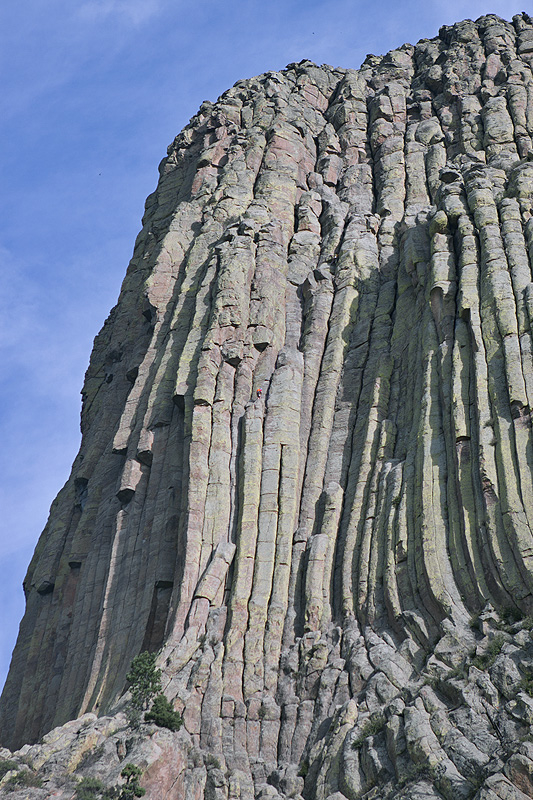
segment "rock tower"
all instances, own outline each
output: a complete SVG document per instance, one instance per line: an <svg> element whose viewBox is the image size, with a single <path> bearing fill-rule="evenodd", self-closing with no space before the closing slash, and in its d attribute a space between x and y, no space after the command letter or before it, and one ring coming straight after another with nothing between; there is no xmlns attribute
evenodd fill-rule
<svg viewBox="0 0 533 800"><path fill-rule="evenodd" d="M213 104L207 102L168 148L118 301L97 338L83 389L82 445L66 485L55 502L25 579L27 607L1 704L2 743L14 749L63 724L64 728L22 752L62 790L52 742L63 735L62 758L90 739L108 754L109 774L137 753L152 798L199 799L304 797L310 800L355 800L360 797L465 798L522 798L533 794L532 698L533 528L533 274L533 20L525 13L507 22L492 15L442 28L437 38L367 58L360 70L320 67L308 61L238 83ZM131 659L143 650L158 651L165 693L185 720L175 735L146 725L126 737L121 702ZM67 774L82 768L81 756L69 755Z"/></svg>

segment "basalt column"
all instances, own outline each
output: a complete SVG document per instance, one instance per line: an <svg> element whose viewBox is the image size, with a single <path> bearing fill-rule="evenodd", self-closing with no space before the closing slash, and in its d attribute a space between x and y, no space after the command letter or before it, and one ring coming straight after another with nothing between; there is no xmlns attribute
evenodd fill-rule
<svg viewBox="0 0 533 800"><path fill-rule="evenodd" d="M239 776L240 794L227 783L225 797L253 798L253 787L268 783L284 794L355 799L379 781L408 781L412 764L430 763L440 797L470 797L476 774L497 752L495 678L462 718L453 711L466 695L439 693L434 684L459 663L460 646L476 647L475 614L525 617L533 613L533 331L533 22L525 13L509 23L491 15L441 29L439 37L368 58L359 70L316 66L307 60L235 85L214 104L206 103L167 150L156 191L151 195L118 303L96 339L83 391L82 444L70 477L54 503L25 580L27 608L1 704L2 744L16 747L85 712L108 713L123 693L131 659L143 650L158 651L166 695L184 715L184 728L197 748L217 756L229 775ZM433 682L419 677L434 664Z"/></svg>

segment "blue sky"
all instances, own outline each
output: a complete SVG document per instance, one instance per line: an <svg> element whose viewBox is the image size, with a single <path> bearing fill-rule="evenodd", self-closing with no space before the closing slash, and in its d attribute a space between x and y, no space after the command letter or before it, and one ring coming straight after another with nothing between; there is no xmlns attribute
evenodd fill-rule
<svg viewBox="0 0 533 800"><path fill-rule="evenodd" d="M437 35L440 25L493 12L508 18L522 10L523 2L439 0L370 3L359 0L235 0L231 2L164 0L21 0L4 4L0 14L0 204L0 440L2 444L0 470L0 687L5 677L24 606L21 584L35 544L45 523L51 501L66 480L79 443L80 391L93 340L117 297L140 224L145 197L156 187L158 164L172 140L206 98L213 101L238 80L306 58L321 64L357 68L367 53L383 53L398 45Z"/></svg>

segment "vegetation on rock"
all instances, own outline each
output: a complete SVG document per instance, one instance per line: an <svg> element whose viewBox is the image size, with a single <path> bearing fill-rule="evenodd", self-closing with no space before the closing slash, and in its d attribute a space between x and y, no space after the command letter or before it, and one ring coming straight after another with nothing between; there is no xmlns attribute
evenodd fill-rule
<svg viewBox="0 0 533 800"><path fill-rule="evenodd" d="M98 779L89 777L84 777L79 782L76 788L76 796L77 800L98 800L105 797L107 790L103 782Z"/></svg>
<svg viewBox="0 0 533 800"><path fill-rule="evenodd" d="M161 671L156 665L157 654L144 651L134 658L127 676L130 687L131 698L128 716L130 721L133 725L137 725L141 722L142 711L149 708L144 715L144 720L169 729L173 731L179 730L182 724L182 716L173 707L170 702L161 691Z"/></svg>
<svg viewBox="0 0 533 800"><path fill-rule="evenodd" d="M505 637L501 634L496 634L489 642L485 650L481 655L477 656L472 659L472 665L483 671L490 669L496 660L497 657L500 653L505 643Z"/></svg>
<svg viewBox="0 0 533 800"><path fill-rule="evenodd" d="M0 780L7 772L18 769L18 763L10 759L0 759Z"/></svg>
<svg viewBox="0 0 533 800"><path fill-rule="evenodd" d="M178 712L174 710L172 705L168 699L163 694L159 694L154 699L151 708L144 716L145 721L154 723L159 726L175 731L179 730L183 723L182 717Z"/></svg>
<svg viewBox="0 0 533 800"><path fill-rule="evenodd" d="M41 786L43 780L34 771L27 769L22 769L8 779L5 785L5 789L9 792L24 788L28 788L32 787L37 788Z"/></svg>
<svg viewBox="0 0 533 800"><path fill-rule="evenodd" d="M142 775L142 770L135 765L130 763L125 766L121 771L121 775L126 781L125 785L120 788L120 792L118 796L118 800L134 800L134 798L142 797L147 792L144 788L140 786L139 782Z"/></svg>
<svg viewBox="0 0 533 800"><path fill-rule="evenodd" d="M125 780L124 784L112 787L106 787L101 780L90 777L85 777L80 780L76 788L76 800L134 800L134 798L142 797L147 792L139 783L143 770L129 762L121 771L121 775Z"/></svg>
<svg viewBox="0 0 533 800"><path fill-rule="evenodd" d="M352 742L352 747L356 749L360 748L367 739L371 736L377 735L379 733L385 728L386 723L386 719L383 713L378 712L374 714L367 720L366 720L357 737Z"/></svg>
<svg viewBox="0 0 533 800"><path fill-rule="evenodd" d="M131 700L131 705L140 711L147 709L150 702L162 690L161 681L161 671L156 665L157 654L145 651L141 653L132 660L131 666L126 678L130 686Z"/></svg>

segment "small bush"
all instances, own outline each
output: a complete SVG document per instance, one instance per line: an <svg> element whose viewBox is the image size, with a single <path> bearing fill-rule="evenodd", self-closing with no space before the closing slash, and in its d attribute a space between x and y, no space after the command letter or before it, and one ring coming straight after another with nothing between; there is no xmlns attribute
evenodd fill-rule
<svg viewBox="0 0 533 800"><path fill-rule="evenodd" d="M129 725L134 728L138 728L141 723L143 718L141 709L137 708L130 702L125 709Z"/></svg>
<svg viewBox="0 0 533 800"><path fill-rule="evenodd" d="M435 769L427 762L422 763L413 763L409 764L402 777L397 783L397 788L403 788L408 784L413 783L419 780L426 779L432 782L436 778Z"/></svg>
<svg viewBox="0 0 533 800"><path fill-rule="evenodd" d="M309 770L309 763L307 759L303 759L305 760L302 762L298 772L298 776L303 778L305 779L308 774Z"/></svg>
<svg viewBox="0 0 533 800"><path fill-rule="evenodd" d="M119 800L134 800L134 798L141 797L146 793L146 790L140 786L139 781L142 774L142 770L134 764L128 763L121 772L121 776L126 780L126 784L120 787L120 793L118 796Z"/></svg>
<svg viewBox="0 0 533 800"><path fill-rule="evenodd" d="M489 643L484 654L473 658L472 664L480 670L485 671L489 669L494 663L497 657L500 654L506 639L500 634L495 636Z"/></svg>
<svg viewBox="0 0 533 800"><path fill-rule="evenodd" d="M382 731L386 724L385 716L381 713L377 713L368 719L364 724L357 738L352 743L353 750L361 747L365 740L371 736L375 735Z"/></svg>
<svg viewBox="0 0 533 800"><path fill-rule="evenodd" d="M470 785L470 790L469 797L473 798L481 788L483 786L486 776L484 770L475 778L471 778L473 777L468 778Z"/></svg>
<svg viewBox="0 0 533 800"><path fill-rule="evenodd" d="M500 616L503 622L508 625L512 625L517 622L523 618L523 614L518 608L514 607L506 607L499 611Z"/></svg>
<svg viewBox="0 0 533 800"><path fill-rule="evenodd" d="M466 661L464 659L460 664L450 669L446 676L446 679L457 679L461 680L466 678L468 673Z"/></svg>
<svg viewBox="0 0 533 800"><path fill-rule="evenodd" d="M137 781L137 787L142 793L141 795L123 794L124 791L129 792L128 784L125 786L118 786L106 788L104 784L99 780L95 778L86 777L81 779L76 789L75 800L119 800L122 798L140 797L145 791L138 786L138 778ZM139 770L139 776L143 773ZM126 765L130 767L134 765Z"/></svg>
<svg viewBox="0 0 533 800"><path fill-rule="evenodd" d="M18 769L18 765L15 761L6 759L0 759L0 779L4 777L7 772Z"/></svg>
<svg viewBox="0 0 533 800"><path fill-rule="evenodd" d="M211 754L207 754L205 758L205 766L208 768L221 769L221 763L219 759L215 755Z"/></svg>
<svg viewBox="0 0 533 800"><path fill-rule="evenodd" d="M397 784L398 788L402 788L408 784L416 782L420 780L426 780L433 783L440 780L445 775L445 768L442 763L436 764L431 764L425 760L425 762L411 763L407 768L403 776Z"/></svg>
<svg viewBox="0 0 533 800"><path fill-rule="evenodd" d="M99 780L95 778L85 777L80 780L76 789L76 796L77 800L97 800L101 797L105 790L104 784Z"/></svg>
<svg viewBox="0 0 533 800"><path fill-rule="evenodd" d="M178 712L174 710L172 705L164 694L158 694L154 700L152 707L149 712L145 713L144 718L147 722L151 721L160 727L164 727L172 731L176 731L180 729L183 723L182 717Z"/></svg>
<svg viewBox="0 0 533 800"><path fill-rule="evenodd" d="M531 671L527 671L526 675L522 679L520 683L520 689L525 692L533 698L533 674Z"/></svg>
<svg viewBox="0 0 533 800"><path fill-rule="evenodd" d="M8 779L7 783L5 784L5 788L9 791L14 791L20 788L33 787L39 788L42 783L42 779L37 774L30 770L20 770L15 775Z"/></svg>
<svg viewBox="0 0 533 800"><path fill-rule="evenodd" d="M528 614L521 622L521 629L523 630L527 630L531 631L533 627L533 616L529 615Z"/></svg>
<svg viewBox="0 0 533 800"><path fill-rule="evenodd" d="M474 629L478 627L479 621L479 613L476 613L471 616L471 618L469 622L469 627Z"/></svg>

